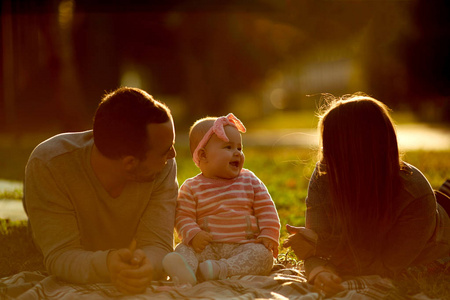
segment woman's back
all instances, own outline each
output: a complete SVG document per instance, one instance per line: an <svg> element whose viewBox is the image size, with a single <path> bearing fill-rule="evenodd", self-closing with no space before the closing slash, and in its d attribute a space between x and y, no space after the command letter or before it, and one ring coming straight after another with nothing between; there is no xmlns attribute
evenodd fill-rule
<svg viewBox="0 0 450 300"><path fill-rule="evenodd" d="M329 192L329 181L326 174L318 176L317 172L313 173L306 201L307 207L307 222L306 227L313 230L320 235L317 248L320 257L328 257L330 262L338 268L342 275L371 274L378 274L384 276L390 276L411 265L426 263L447 255L450 250L450 220L441 206L437 206L432 188L421 172L415 167L405 164L405 168L400 171L401 182L397 194L393 199L392 208L392 224L386 233L379 251L371 251L371 249L340 247L342 228L332 222L330 218L331 196ZM317 259L308 260L304 263L308 272L317 266Z"/></svg>

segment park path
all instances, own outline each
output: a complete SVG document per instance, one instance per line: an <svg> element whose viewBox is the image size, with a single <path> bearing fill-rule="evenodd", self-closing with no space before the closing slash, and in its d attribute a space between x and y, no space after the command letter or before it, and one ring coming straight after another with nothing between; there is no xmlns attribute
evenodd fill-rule
<svg viewBox="0 0 450 300"><path fill-rule="evenodd" d="M397 131L399 146L400 150L404 151L417 150L450 150L450 127L434 127L421 124L405 124L397 127ZM259 131L252 133L245 133L244 137L244 144L248 145L263 146L286 146L309 147L313 148L318 146L319 138L318 133L316 129L285 129L276 131L271 130L263 131Z"/></svg>
<svg viewBox="0 0 450 300"><path fill-rule="evenodd" d="M400 149L404 151L415 150L450 150L450 127L434 127L422 124L406 124L397 126L398 138ZM284 129L282 130L261 130L245 133L243 137L245 145L258 146L291 146L315 148L318 144L318 137L316 129ZM12 220L23 220L27 219L21 201L4 199L0 199L0 218L9 218ZM0 191L5 190L12 190L22 187L22 183L0 180ZM177 144L188 145L188 140L187 134L179 134L177 137Z"/></svg>

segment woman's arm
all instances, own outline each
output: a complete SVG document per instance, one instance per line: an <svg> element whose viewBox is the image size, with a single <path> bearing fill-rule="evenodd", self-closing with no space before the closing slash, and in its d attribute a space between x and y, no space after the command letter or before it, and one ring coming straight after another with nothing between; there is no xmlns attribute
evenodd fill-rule
<svg viewBox="0 0 450 300"><path fill-rule="evenodd" d="M328 259L327 259L338 246L338 241L336 238L332 238L333 229L330 220L329 210L331 203L331 198L326 175L318 176L318 165L317 165L311 177L308 188L308 193L305 201L306 203L305 226L307 229L311 230L317 234L316 246L314 256L305 259L305 270L308 277L309 277L312 271L318 267L322 267L326 265L330 266L335 271L335 267L331 265Z"/></svg>
<svg viewBox="0 0 450 300"><path fill-rule="evenodd" d="M432 237L436 229L436 201L431 191L427 196L416 199L403 209L399 217L387 235L386 240L386 246L381 255L381 259L382 263L372 266L375 273L380 274L392 275L406 268L412 264L425 248L427 243Z"/></svg>

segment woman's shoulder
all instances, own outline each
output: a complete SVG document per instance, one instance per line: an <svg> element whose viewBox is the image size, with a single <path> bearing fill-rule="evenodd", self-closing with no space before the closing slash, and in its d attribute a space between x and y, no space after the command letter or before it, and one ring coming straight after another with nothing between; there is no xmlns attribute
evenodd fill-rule
<svg viewBox="0 0 450 300"><path fill-rule="evenodd" d="M309 180L309 183L310 187L316 186L319 187L328 186L328 177L326 171L326 167L323 163L319 162L317 162Z"/></svg>
<svg viewBox="0 0 450 300"><path fill-rule="evenodd" d="M318 204L325 204L330 202L331 200L329 182L328 176L324 170L324 166L319 162L315 164L315 168L311 175L309 179L308 188L308 194L305 200L309 205L313 203Z"/></svg>
<svg viewBox="0 0 450 300"><path fill-rule="evenodd" d="M433 194L433 190L429 182L426 178L424 174L416 167L404 161L402 168L400 172L400 176L402 183L402 189L409 194L415 198L419 198L425 196L429 194Z"/></svg>

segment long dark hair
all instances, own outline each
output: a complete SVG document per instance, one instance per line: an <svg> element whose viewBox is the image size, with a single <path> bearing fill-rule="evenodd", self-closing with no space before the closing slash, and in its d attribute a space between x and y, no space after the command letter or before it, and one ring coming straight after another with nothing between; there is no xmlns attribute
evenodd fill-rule
<svg viewBox="0 0 450 300"><path fill-rule="evenodd" d="M319 176L327 174L329 180L332 200L331 211L333 226L339 234L341 243L337 250L350 249L358 266L358 256L362 253L370 253L374 256L387 246L383 241L393 222L393 201L400 182L401 161L395 128L387 106L376 99L362 95L356 94L351 96L335 99L328 108L319 118L319 126L321 147L319 162Z"/></svg>

